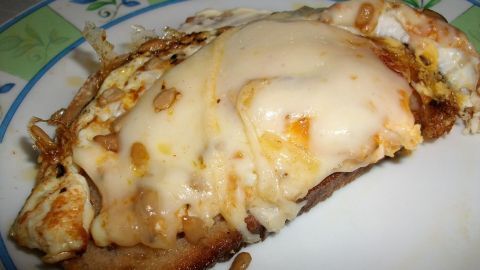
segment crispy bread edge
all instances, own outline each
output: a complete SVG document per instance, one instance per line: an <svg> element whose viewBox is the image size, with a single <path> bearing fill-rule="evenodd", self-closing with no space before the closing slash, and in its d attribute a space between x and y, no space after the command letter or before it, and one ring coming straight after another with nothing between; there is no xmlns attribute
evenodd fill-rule
<svg viewBox="0 0 480 270"><path fill-rule="evenodd" d="M228 259L232 256L244 245L241 234L228 226L225 221L218 221L210 230L207 236L198 243L194 244L189 243L183 238L179 240L176 248L168 250L153 249L142 245L138 245L134 247L124 247L102 248L95 246L91 241L85 253L80 257L63 262L62 266L66 269L76 270L81 269L102 269L106 268L117 269L204 269L212 266L217 262L223 261ZM351 182L370 168L366 167L347 173L335 173L326 178L319 184L310 190L305 198L306 204L302 209L301 213L308 211L315 205L331 196L333 192Z"/></svg>

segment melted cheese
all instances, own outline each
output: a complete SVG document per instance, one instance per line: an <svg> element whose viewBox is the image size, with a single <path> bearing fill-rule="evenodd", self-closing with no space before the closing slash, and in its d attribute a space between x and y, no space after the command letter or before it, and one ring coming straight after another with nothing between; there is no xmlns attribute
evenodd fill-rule
<svg viewBox="0 0 480 270"><path fill-rule="evenodd" d="M249 8L237 8L226 11L221 11L213 9L206 9L196 13L194 17L190 17L187 21L180 26L179 30L188 33L206 31L210 31L224 27L229 27L242 25L253 21L262 19L270 15L271 11L251 9Z"/></svg>
<svg viewBox="0 0 480 270"><path fill-rule="evenodd" d="M140 99L134 108L123 117L119 138L119 153L109 152L93 142L79 144L74 149L74 161L88 173L102 194L102 208L92 225L91 232L96 244L103 246L113 243L126 246L142 243L151 247L166 248L174 245L177 233L182 231L182 219L186 216L196 216L210 226L217 215L221 215L250 242L259 241L259 236L249 233L244 220L250 213L269 231L277 231L298 214L303 203L297 203L309 190L330 174L341 171L351 171L375 162L387 155L391 156L402 147L412 149L423 139L408 106L408 100L412 90L404 79L389 69L372 53L368 40L316 21L289 21L263 20L230 30L177 66L166 72ZM168 109L156 111L152 103L159 94L172 88L180 93ZM143 149L139 160L136 148L140 144Z"/></svg>

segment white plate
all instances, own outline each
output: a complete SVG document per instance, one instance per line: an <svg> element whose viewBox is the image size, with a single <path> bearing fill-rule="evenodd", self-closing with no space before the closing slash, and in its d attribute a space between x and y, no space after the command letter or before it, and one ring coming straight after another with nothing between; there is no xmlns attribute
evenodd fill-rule
<svg viewBox="0 0 480 270"><path fill-rule="evenodd" d="M244 248L254 257L250 269L442 269L480 269L480 136L462 136L461 125L457 125L450 135L433 143L425 143L410 156L393 161L382 162L366 174L337 192L329 199L287 225L279 234L269 237L263 242ZM34 157L26 130L27 123L32 115L47 118L55 110L67 104L78 88L72 84L71 78L84 78L93 71L87 63L95 57L88 44L82 43L40 71L37 82L30 82L31 88L9 124L0 147L0 225L2 240L0 251L6 269L29 269L41 267L41 262L36 254L20 249L7 237L8 230L34 184L35 166ZM107 23L109 39L120 47L129 41L130 25L138 24L157 29L167 25L176 26L188 16L207 7L222 9L241 6L277 10L293 9L308 4L317 7L332 3L327 1L222 1L206 0L202 1L168 1L162 4L146 7L124 15ZM444 1L434 8L452 20L471 6L467 1ZM217 269L228 269L229 262L216 265ZM6 80L6 75L2 75L1 80Z"/></svg>

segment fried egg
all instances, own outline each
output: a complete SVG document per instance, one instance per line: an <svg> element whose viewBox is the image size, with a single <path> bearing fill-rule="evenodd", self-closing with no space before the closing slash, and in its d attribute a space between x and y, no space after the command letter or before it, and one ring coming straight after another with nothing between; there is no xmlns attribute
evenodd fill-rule
<svg viewBox="0 0 480 270"><path fill-rule="evenodd" d="M351 171L377 161L387 155L391 156L402 147L413 149L421 140L420 130L403 98L408 98L412 90L404 79L386 67L371 50L368 41L337 28L313 21L291 21L263 20L226 32L196 53L161 76L122 119L118 132L118 152L112 152L88 137L85 144L74 146L73 161L86 171L102 194L102 210L92 223L92 236L98 245L105 246L113 243L128 246L140 243L157 248L168 248L182 229L182 219L186 216L200 217L206 224L213 224L215 216L221 215L250 242L258 241L260 236L249 233L244 220L250 212L269 231L279 231L287 220L294 219L302 205L296 202L323 178L337 171ZM168 106L158 109L156 102L173 91L176 95ZM95 132L98 126L96 122L80 132ZM146 224L144 214L149 217ZM112 87L107 79L107 87Z"/></svg>

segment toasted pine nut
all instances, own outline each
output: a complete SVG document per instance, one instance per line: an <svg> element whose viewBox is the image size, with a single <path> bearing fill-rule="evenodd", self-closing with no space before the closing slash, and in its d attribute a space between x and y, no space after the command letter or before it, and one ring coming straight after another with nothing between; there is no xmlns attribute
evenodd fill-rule
<svg viewBox="0 0 480 270"><path fill-rule="evenodd" d="M122 99L125 95L125 93L121 90L120 89L115 87L110 87L112 88L107 89L104 91L103 92L97 100L97 103L102 107L108 104Z"/></svg>
<svg viewBox="0 0 480 270"><path fill-rule="evenodd" d="M187 241L193 244L195 244L199 242L205 236L207 232L207 228L203 221L200 218L191 216L187 216L185 217L184 217L182 222L185 235L185 237Z"/></svg>
<svg viewBox="0 0 480 270"><path fill-rule="evenodd" d="M145 147L142 143L136 142L131 147L130 155L133 165L137 168L141 168L148 164L149 159L149 155Z"/></svg>
<svg viewBox="0 0 480 270"><path fill-rule="evenodd" d="M152 39L142 44L138 49L139 52L144 53L142 52L155 51L162 50L166 48L167 46L167 42L164 40L157 38L156 39Z"/></svg>
<svg viewBox="0 0 480 270"><path fill-rule="evenodd" d="M148 61L144 64L145 71L146 70L163 70L167 69L170 65L170 61L166 60L163 60L159 57L155 57L157 56L153 57Z"/></svg>
<svg viewBox="0 0 480 270"><path fill-rule="evenodd" d="M157 96L156 96L153 102L153 105L156 113L166 109L170 108L175 101L176 99L180 94L176 89L172 88L161 91Z"/></svg>
<svg viewBox="0 0 480 270"><path fill-rule="evenodd" d="M247 269L252 259L251 255L249 253L245 252L242 252L238 254L232 263L231 267L228 269L233 270L243 270Z"/></svg>
<svg viewBox="0 0 480 270"><path fill-rule="evenodd" d="M103 135L97 135L93 137L93 140L103 146L106 150L110 151L117 152L119 147L118 141L118 137L116 133L109 133L111 134Z"/></svg>
<svg viewBox="0 0 480 270"><path fill-rule="evenodd" d="M180 38L180 43L187 45L191 43L192 43L193 39L194 41L195 36L193 35L186 35Z"/></svg>
<svg viewBox="0 0 480 270"><path fill-rule="evenodd" d="M137 194L135 201L135 210L138 216L144 220L145 222L149 222L154 223L157 219L154 217L160 213L158 206L159 202L158 193L153 190L146 188L141 188Z"/></svg>
<svg viewBox="0 0 480 270"><path fill-rule="evenodd" d="M369 26L370 23L374 17L375 11L375 9L373 5L369 3L363 3L360 7L355 22L355 26L362 32L367 32L371 30Z"/></svg>

